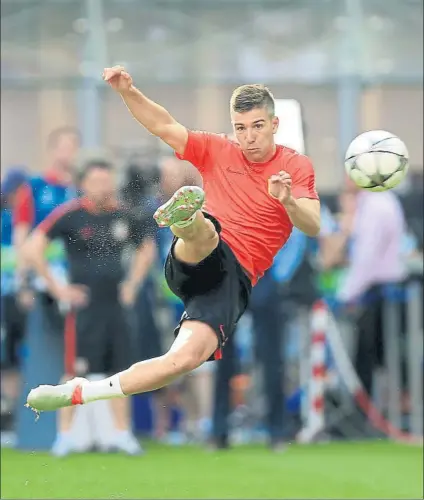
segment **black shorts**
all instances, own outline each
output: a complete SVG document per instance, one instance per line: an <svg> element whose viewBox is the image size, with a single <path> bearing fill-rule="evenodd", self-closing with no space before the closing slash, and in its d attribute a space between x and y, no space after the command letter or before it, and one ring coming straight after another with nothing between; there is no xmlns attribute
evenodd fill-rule
<svg viewBox="0 0 424 500"><path fill-rule="evenodd" d="M220 239L217 248L205 259L197 265L191 265L178 261L174 256L174 249L177 238L174 239L165 264L165 276L170 290L181 299L185 306L185 310L174 333L177 337L183 321L188 320L198 320L210 326L217 333L219 347L209 361L222 358L222 350L228 338L235 330L237 323L247 307L252 287L250 280L242 268L229 246ZM221 229L220 225L216 219L205 213L204 215L213 222L219 235Z"/></svg>
<svg viewBox="0 0 424 500"><path fill-rule="evenodd" d="M76 317L76 358L75 369L78 375L91 374L111 374L127 369L134 361L133 337L128 320L129 312L117 301L91 301L87 307L78 311Z"/></svg>
<svg viewBox="0 0 424 500"><path fill-rule="evenodd" d="M2 344L1 363L2 368L6 369L19 368L19 352L25 333L27 313L19 306L15 295L6 295L1 298L1 321L2 335L4 335Z"/></svg>

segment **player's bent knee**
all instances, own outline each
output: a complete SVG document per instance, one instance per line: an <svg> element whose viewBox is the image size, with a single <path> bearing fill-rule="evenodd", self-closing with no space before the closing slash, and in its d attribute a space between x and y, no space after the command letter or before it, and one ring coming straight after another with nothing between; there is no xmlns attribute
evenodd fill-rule
<svg viewBox="0 0 424 500"><path fill-rule="evenodd" d="M209 359L218 346L218 340L216 334L210 326L199 321L190 320L186 320L181 327L178 335L171 348L165 356L172 364L175 374L179 375L191 372L200 366Z"/></svg>

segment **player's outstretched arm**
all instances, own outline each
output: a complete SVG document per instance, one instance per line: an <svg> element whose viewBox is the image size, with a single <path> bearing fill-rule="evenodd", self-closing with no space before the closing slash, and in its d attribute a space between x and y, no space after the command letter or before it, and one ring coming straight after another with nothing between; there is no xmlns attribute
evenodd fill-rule
<svg viewBox="0 0 424 500"><path fill-rule="evenodd" d="M148 98L139 90L133 85L131 76L125 70L121 65L104 69L103 78L115 91L119 93L134 118L151 133L161 139L179 154L184 154L188 139L188 132L186 128L175 120L166 109Z"/></svg>

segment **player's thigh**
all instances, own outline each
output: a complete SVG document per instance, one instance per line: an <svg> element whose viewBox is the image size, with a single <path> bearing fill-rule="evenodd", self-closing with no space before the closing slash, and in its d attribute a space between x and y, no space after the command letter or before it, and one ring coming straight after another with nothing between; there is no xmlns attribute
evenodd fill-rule
<svg viewBox="0 0 424 500"><path fill-rule="evenodd" d="M76 364L79 369L80 375L84 372L89 373L104 373L106 368L105 364L109 349L108 342L108 319L104 313L105 309L97 304L91 304L78 312L76 325L77 327Z"/></svg>
<svg viewBox="0 0 424 500"><path fill-rule="evenodd" d="M185 228L179 228L173 227L172 230L177 239L173 248L175 258L182 262L194 265L205 259L219 245L219 233L221 229L219 222L207 213L203 212L191 225Z"/></svg>
<svg viewBox="0 0 424 500"><path fill-rule="evenodd" d="M165 277L170 290L186 304L193 296L206 294L211 290L217 288L222 282L227 272L222 261L222 242L201 262L195 265L187 264L178 260L174 254L174 246L178 240L175 240L168 255L165 265Z"/></svg>
<svg viewBox="0 0 424 500"><path fill-rule="evenodd" d="M219 236L216 232L210 235L212 236L202 240L184 240L180 238L177 239L173 248L173 252L174 256L178 261L186 263L190 265L195 265L201 262L211 254L219 244Z"/></svg>
<svg viewBox="0 0 424 500"><path fill-rule="evenodd" d="M179 338L183 329L183 325L187 324L190 320L199 322L209 327L208 330L213 332L215 336L215 350L210 353L208 360L220 359L223 355L222 350L225 346L229 337L234 333L237 323L247 306L250 292L249 284L245 283L240 274L237 263L232 264L230 259L225 259L226 264L225 273L219 285L208 290L207 293L193 295L186 303L186 308L181 319L180 323L175 330L175 335Z"/></svg>

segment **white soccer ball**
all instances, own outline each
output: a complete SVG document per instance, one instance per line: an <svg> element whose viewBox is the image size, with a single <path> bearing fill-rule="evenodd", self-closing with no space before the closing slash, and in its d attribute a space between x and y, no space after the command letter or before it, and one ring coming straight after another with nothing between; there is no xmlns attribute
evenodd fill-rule
<svg viewBox="0 0 424 500"><path fill-rule="evenodd" d="M380 130L373 130L361 134L354 139L347 150L345 158L345 168L348 175L353 182L360 188L372 191L384 191L393 188L399 184L405 177L409 167L409 155L406 147L403 141L393 134L389 132Z"/></svg>

